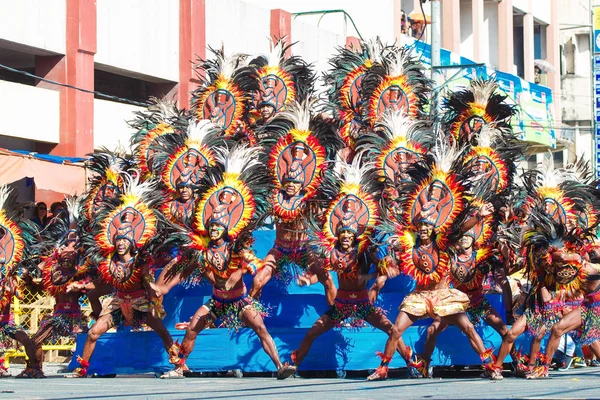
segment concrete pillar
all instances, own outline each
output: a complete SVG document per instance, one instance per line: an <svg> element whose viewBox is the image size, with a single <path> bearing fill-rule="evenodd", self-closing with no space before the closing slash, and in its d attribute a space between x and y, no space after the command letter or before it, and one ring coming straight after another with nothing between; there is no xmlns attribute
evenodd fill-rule
<svg viewBox="0 0 600 400"><path fill-rule="evenodd" d="M498 5L498 36L499 40L498 53L498 70L509 73L514 73L513 25L513 13L512 0L502 0Z"/></svg>
<svg viewBox="0 0 600 400"><path fill-rule="evenodd" d="M272 9L270 16L270 34L274 43L279 39L285 38L285 43L288 44L294 43L292 41L292 33L291 14L285 10L279 9ZM291 52L289 48L285 56L290 56Z"/></svg>
<svg viewBox="0 0 600 400"><path fill-rule="evenodd" d="M94 56L96 52L96 0L66 0L66 56L36 57L36 70L41 76L81 88L94 91ZM94 109L93 105L94 95L74 89L54 86L53 89L60 90L60 135L59 144L50 149L51 154L62 156L81 157L93 151L93 127ZM38 86L47 86L45 82L39 82Z"/></svg>
<svg viewBox="0 0 600 400"><path fill-rule="evenodd" d="M199 56L203 60L206 56L206 15L205 0L180 0L179 7L179 79L177 100L180 108L189 108L191 100L191 93L200 83L197 78L193 66Z"/></svg>
<svg viewBox="0 0 600 400"><path fill-rule="evenodd" d="M547 61L553 65L556 71L555 73L548 72L547 75L548 79L547 83L553 92L553 97L555 125L559 125L562 118L560 102L561 98L560 72L559 35L559 6L557 1L550 1L551 13L550 23L546 28L546 49Z"/></svg>
<svg viewBox="0 0 600 400"><path fill-rule="evenodd" d="M460 0L445 0L441 2L442 4L442 47L453 52L460 53Z"/></svg>
<svg viewBox="0 0 600 400"><path fill-rule="evenodd" d="M532 13L526 13L523 18L523 26L524 48L523 61L524 59L524 79L527 81L533 82L535 77L534 64L534 22Z"/></svg>
<svg viewBox="0 0 600 400"><path fill-rule="evenodd" d="M481 62L483 51L482 49L483 45L482 35L484 19L484 0L472 0L472 20L473 42L473 55L474 61Z"/></svg>

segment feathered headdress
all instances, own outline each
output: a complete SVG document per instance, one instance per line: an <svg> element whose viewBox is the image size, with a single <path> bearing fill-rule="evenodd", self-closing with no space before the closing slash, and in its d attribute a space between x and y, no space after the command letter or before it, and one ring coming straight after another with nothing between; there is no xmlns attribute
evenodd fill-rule
<svg viewBox="0 0 600 400"><path fill-rule="evenodd" d="M312 236L317 236L312 239L325 253L333 250L337 243L339 234L344 231L348 231L354 233L359 253L364 251L369 242L369 238L378 220L378 212L377 201L374 195L378 191L373 189L377 183L369 180L369 170L373 168L373 164L365 163L361 166L362 161L358 156L351 165L341 161L338 165L341 171L339 175L337 195L331 202L324 215L325 222L321 230Z"/></svg>
<svg viewBox="0 0 600 400"><path fill-rule="evenodd" d="M435 139L431 125L425 121L416 121L400 111L388 111L376 126L376 132L362 136L357 143L356 149L359 153L363 152L369 159L374 161L376 170L380 179L394 185L400 184L406 177L407 170L414 164L424 161L424 157L428 150L433 147Z"/></svg>
<svg viewBox="0 0 600 400"><path fill-rule="evenodd" d="M37 246L42 257L42 280L44 288L51 296L60 292L64 292L71 281L77 275L82 275L88 272L81 244L82 236L88 234L83 229L83 197L69 196L65 199L66 208L49 223L42 233L41 239Z"/></svg>
<svg viewBox="0 0 600 400"><path fill-rule="evenodd" d="M86 164L87 168L93 173L89 180L89 187L87 196L84 202L85 217L90 221L93 220L95 216L105 205L118 203L119 194L122 193L123 183L123 179L122 175L129 169L130 165L129 161L122 155L104 148L102 152L91 154Z"/></svg>
<svg viewBox="0 0 600 400"><path fill-rule="evenodd" d="M405 48L401 48L382 60L382 67L370 69L363 80L363 94L367 103L366 115L369 123L372 127L382 119L386 111L390 110L403 112L411 118L419 118L423 112L423 107L427 102L427 98L431 89L431 81L424 75L424 67L410 55L409 50Z"/></svg>
<svg viewBox="0 0 600 400"><path fill-rule="evenodd" d="M185 110L178 109L175 103L170 101L151 98L149 102L153 103L145 110L137 113L137 117L135 121L130 122L130 126L138 131L131 136L131 144L133 149L134 159L144 179L148 179L154 171L155 167L153 158L154 152L153 146L158 138L164 135L174 134L179 132L179 125L186 122Z"/></svg>
<svg viewBox="0 0 600 400"><path fill-rule="evenodd" d="M178 187L187 186L195 188L204 175L206 169L215 165L215 153L225 145L224 141L219 135L220 130L209 120L202 120L198 121L188 121L187 129L183 132L164 136L158 140L159 144L156 150L155 157L158 164L163 165L160 175L161 181L168 193L173 194L177 192Z"/></svg>
<svg viewBox="0 0 600 400"><path fill-rule="evenodd" d="M231 56L226 56L223 49L215 50L209 47L209 49L215 56L214 60L202 60L198 68L202 72L198 75L204 84L193 93L193 105L195 120L202 120L209 119L222 130L226 136L235 134L243 119L250 93L260 91L255 68L246 66L247 55L241 54L235 54Z"/></svg>
<svg viewBox="0 0 600 400"><path fill-rule="evenodd" d="M432 225L438 233L444 234L448 230L465 207L464 188L460 179L454 172L454 168L460 159L460 150L454 145L449 144L443 138L439 138L433 150L434 165L428 176L420 182L415 182L418 186L410 194L406 204L405 223L415 231L421 222Z"/></svg>
<svg viewBox="0 0 600 400"><path fill-rule="evenodd" d="M210 172L204 180L207 189L202 191L204 194L198 204L194 217L193 247L202 249L207 240L209 226L214 223L223 226L227 231L228 237L233 240L245 229L252 220L266 211L267 205L267 197L272 187L268 174L264 173L265 166L263 161L259 159L262 148L258 147L250 147L239 145L226 153L216 155L219 170Z"/></svg>
<svg viewBox="0 0 600 400"><path fill-rule="evenodd" d="M260 56L250 62L250 65L256 66L260 89L260 93L258 97L258 103L254 106L258 109L263 105L269 105L273 107L275 112L279 112L287 105L295 101L302 102L311 94L315 78L314 73L309 65L298 56L285 57L292 45L286 45L285 38L282 38L274 43L270 38L271 48L270 53L266 56Z"/></svg>
<svg viewBox="0 0 600 400"><path fill-rule="evenodd" d="M13 189L6 185L0 186L0 282L2 282L6 276L12 274L14 268L23 258L25 248L25 244L20 226L18 222L22 216L23 208L16 203L16 193Z"/></svg>
<svg viewBox="0 0 600 400"><path fill-rule="evenodd" d="M273 195L273 206L275 215L286 220L293 220L297 218L301 210L299 207L291 208L282 204L280 190L286 183L291 181L299 183L301 187L300 192L303 202L313 197L323 179L324 172L327 167L327 160L331 159L341 144L337 139L332 126L321 118L313 115L312 108L316 100L308 99L302 103L292 103L264 128L278 140L269 153L269 166L276 189Z"/></svg>
<svg viewBox="0 0 600 400"><path fill-rule="evenodd" d="M348 49L341 47L336 48L338 52L329 62L332 67L326 74L324 79L329 85L328 93L329 105L333 112L336 119L340 121L340 135L348 147L353 147L359 131L364 128L363 117L366 97L363 92L362 83L368 70L380 64L385 51L390 52L389 47L384 47L378 38L368 42L361 42L359 48Z"/></svg>
<svg viewBox="0 0 600 400"><path fill-rule="evenodd" d="M572 185L568 183L575 181L577 177L576 171L565 169L558 169L554 168L554 162L551 152L550 157L543 161L537 168L526 171L522 174L522 179L528 194L527 206L529 210L537 209L545 213L558 223L570 226L574 226L577 222L577 215L575 211L575 203L571 195L578 197L582 194L580 189L584 189L584 185ZM571 189L568 192L563 189L565 188Z"/></svg>
<svg viewBox="0 0 600 400"><path fill-rule="evenodd" d="M121 290L128 290L141 278L142 268L134 268L130 276L114 276L110 267L116 256L116 242L120 239L125 239L130 242L132 250L138 251L145 251L150 243L158 236L159 226L164 217L156 210L164 200L164 196L156 187L156 181L150 181L140 182L139 175L133 176L125 172L123 191L119 198L120 202L115 208L103 210L93 231L95 247L87 249L89 257L97 262L100 274L104 280Z"/></svg>
<svg viewBox="0 0 600 400"><path fill-rule="evenodd" d="M505 102L506 96L496 93L498 85L494 79L475 79L470 82L470 87L456 92L452 92L444 99L444 115L443 119L444 131L449 133L459 144L468 144L473 143L483 126L491 124L498 127L508 127L510 119L515 112L515 108Z"/></svg>

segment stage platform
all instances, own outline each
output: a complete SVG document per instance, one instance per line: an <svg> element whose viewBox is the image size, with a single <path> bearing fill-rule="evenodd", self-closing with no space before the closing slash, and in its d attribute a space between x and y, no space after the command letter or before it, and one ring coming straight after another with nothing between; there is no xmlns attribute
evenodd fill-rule
<svg viewBox="0 0 600 400"><path fill-rule="evenodd" d="M298 347L308 329L328 309L321 284L300 288L294 283L286 288L273 279L263 288L262 301L270 310L271 316L264 320L278 348L282 361L289 361L291 352ZM225 371L238 368L246 372L261 372L274 371L275 367L262 348L258 339L250 329L241 329L237 332L221 328L212 328L204 331L199 335L193 353L188 357L187 365L194 371ZM88 373L109 374L124 374L165 371L171 368L160 338L153 332L120 332L104 334L98 341ZM375 353L383 350L387 336L382 332L366 326L357 330L335 329L318 338L301 366L301 370L328 370L345 371L373 369L380 365ZM175 340L182 341L185 332L173 329L177 322L188 321L195 311L210 298L212 288L206 284L195 288L176 287L165 297L164 304L167 314L164 322ZM450 327L438 337L436 350L432 360L433 365L472 365L481 364L479 358L472 350L465 335L454 327ZM412 290L413 282L405 276L400 276L388 282L380 294L379 305L386 311L389 318L394 321L398 313L397 309L404 296ZM426 330L432 319L425 319L418 322L404 333L403 338L407 345L413 346L418 352L422 350ZM258 256L263 257L270 248L274 238L273 231L257 231L255 247ZM477 327L486 347L499 347L501 341L499 335L488 326ZM488 300L503 315L502 295L487 295ZM81 355L87 335L78 335L75 355ZM404 361L397 354L389 365L393 368L405 367ZM528 339L523 336L517 342L517 346L528 347ZM252 276L245 276L246 286L251 287ZM74 358L69 367L74 368L78 366Z"/></svg>

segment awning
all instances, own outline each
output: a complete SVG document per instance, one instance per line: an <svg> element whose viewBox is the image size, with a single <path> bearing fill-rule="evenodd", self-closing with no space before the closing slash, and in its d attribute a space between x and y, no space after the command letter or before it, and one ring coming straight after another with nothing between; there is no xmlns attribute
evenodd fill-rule
<svg viewBox="0 0 600 400"><path fill-rule="evenodd" d="M12 151L0 148L0 185L9 184L24 178L33 178L38 189L49 190L56 192L68 194L80 194L84 192L86 188L86 170L81 158L66 158L49 155L19 151Z"/></svg>

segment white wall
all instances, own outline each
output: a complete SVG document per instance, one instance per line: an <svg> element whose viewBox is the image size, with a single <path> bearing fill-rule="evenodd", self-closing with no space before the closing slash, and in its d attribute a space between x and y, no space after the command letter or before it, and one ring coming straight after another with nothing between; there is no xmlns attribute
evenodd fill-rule
<svg viewBox="0 0 600 400"><path fill-rule="evenodd" d="M493 67L498 68L498 48L499 44L498 31L498 17L497 4L494 2L484 2L484 17L481 40L483 44L481 51L481 61ZM513 47L512 43L508 44L504 42L501 45Z"/></svg>
<svg viewBox="0 0 600 400"><path fill-rule="evenodd" d="M293 48L293 53L301 56L308 63L312 63L317 73L317 77L321 77L323 72L330 68L328 61L336 52L336 46L345 46L345 37L330 31L296 20L292 20L292 36L297 43ZM315 85L318 91L322 82L318 80Z"/></svg>
<svg viewBox="0 0 600 400"><path fill-rule="evenodd" d="M0 0L0 38L56 53L65 54L66 44L66 0Z"/></svg>
<svg viewBox="0 0 600 400"><path fill-rule="evenodd" d="M243 53L252 55L267 54L270 49L268 39L270 35L270 10L252 4L248 4L239 0L206 0L206 42L209 47L220 48L223 43L226 54ZM213 57L207 53L208 59Z"/></svg>
<svg viewBox="0 0 600 400"><path fill-rule="evenodd" d="M531 13L536 20L541 23L549 24L551 20L551 12L550 1L558 1L556 0L531 0L531 7L529 7L530 0L512 0L513 7L519 11L526 13ZM568 0L573 2L580 1L578 0Z"/></svg>
<svg viewBox="0 0 600 400"><path fill-rule="evenodd" d="M369 1L357 0L243 0L246 2L267 9L281 9L293 13L298 12L343 9L351 16L364 39L380 36L383 40L389 43L394 43L394 19L393 6L394 0L373 0ZM346 32L344 32L344 18L342 14L329 14L321 18L322 15L314 16L299 16L294 19L298 21L316 26L336 33L340 35L358 36L348 19L346 26ZM425 3L424 8L428 14L429 3ZM293 41L297 39L292 36Z"/></svg>
<svg viewBox="0 0 600 400"><path fill-rule="evenodd" d="M135 119L134 112L142 110L144 108L125 104L98 99L94 99L94 149L98 149L102 146L112 150L120 146L128 153L130 152L129 143L132 130L128 125L127 122Z"/></svg>
<svg viewBox="0 0 600 400"><path fill-rule="evenodd" d="M463 0L460 4L460 35L461 39L460 48L460 55L467 58L472 59L474 58L474 41L473 34L472 11L472 1L463 2Z"/></svg>
<svg viewBox="0 0 600 400"><path fill-rule="evenodd" d="M44 142L59 143L59 126L60 122L59 101L59 91L47 89L0 80L0 128L0 135L16 137Z"/></svg>
<svg viewBox="0 0 600 400"><path fill-rule="evenodd" d="M125 70L166 80L179 81L179 1L173 0L97 0L97 53L94 58L96 63L112 66Z"/></svg>

